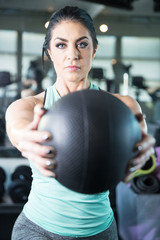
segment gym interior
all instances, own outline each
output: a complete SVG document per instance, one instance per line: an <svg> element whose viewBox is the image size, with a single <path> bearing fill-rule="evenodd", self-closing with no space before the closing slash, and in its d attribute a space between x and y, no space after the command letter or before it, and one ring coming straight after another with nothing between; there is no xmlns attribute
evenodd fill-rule
<svg viewBox="0 0 160 240"><path fill-rule="evenodd" d="M160 29L160 0L117 0L113 1L107 0L96 1L62 0L45 0L11 1L7 0L5 1L0 1L0 240L10 240L13 225L28 198L32 181L32 175L28 160L22 157L20 152L11 145L6 132L5 117L6 110L11 103L20 98L38 93L44 90L55 82L56 75L50 63L47 59L43 70L41 56L45 33L45 26L52 12L66 5L78 6L87 10L94 20L99 46L89 74L90 81L97 84L100 88L111 93L118 93L122 95L128 95L137 100L140 105L145 116L149 134L155 137L156 141L155 148L155 156L154 169L152 164L142 171L140 175L146 178L142 180L143 182L143 189L131 188L131 183L127 184L120 182L115 188L110 190L110 197L118 228L119 240L156 240L160 239L160 163Z"/></svg>

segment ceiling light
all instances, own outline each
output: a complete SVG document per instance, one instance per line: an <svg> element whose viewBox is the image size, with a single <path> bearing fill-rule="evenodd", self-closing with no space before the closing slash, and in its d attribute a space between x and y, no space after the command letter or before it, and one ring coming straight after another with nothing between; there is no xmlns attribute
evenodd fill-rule
<svg viewBox="0 0 160 240"><path fill-rule="evenodd" d="M54 10L53 6L49 6L48 8L48 12L53 12Z"/></svg>
<svg viewBox="0 0 160 240"><path fill-rule="evenodd" d="M107 32L108 30L108 26L106 24L102 24L100 27L100 31L103 32Z"/></svg>
<svg viewBox="0 0 160 240"><path fill-rule="evenodd" d="M45 24L45 28L47 29L49 24L49 22L48 20Z"/></svg>

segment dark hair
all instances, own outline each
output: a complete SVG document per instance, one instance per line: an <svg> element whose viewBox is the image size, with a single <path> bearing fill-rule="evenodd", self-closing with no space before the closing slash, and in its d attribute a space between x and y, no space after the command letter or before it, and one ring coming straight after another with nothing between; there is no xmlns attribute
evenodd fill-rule
<svg viewBox="0 0 160 240"><path fill-rule="evenodd" d="M54 13L53 14L50 19L45 38L45 41L43 45L42 58L43 61L44 53L44 51L50 60L50 57L48 53L50 38L51 40L51 33L54 28L56 24L60 23L61 21L68 20L73 20L79 22L85 26L89 31L91 35L93 43L93 47L96 48L98 43L94 26L93 21L89 14L84 10L80 8L76 7L67 6Z"/></svg>

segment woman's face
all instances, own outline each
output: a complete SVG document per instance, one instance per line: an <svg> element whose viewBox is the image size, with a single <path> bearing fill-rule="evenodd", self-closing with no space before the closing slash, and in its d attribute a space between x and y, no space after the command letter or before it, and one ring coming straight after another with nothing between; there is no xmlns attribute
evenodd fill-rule
<svg viewBox="0 0 160 240"><path fill-rule="evenodd" d="M93 42L88 29L84 27L81 23L73 21L67 20L69 21L62 21L56 25L52 32L50 43L50 49L48 49L48 52L54 65L55 70L57 74L57 80L73 82L79 82L87 79L88 73L91 67L92 61L94 57L96 51L93 47Z"/></svg>

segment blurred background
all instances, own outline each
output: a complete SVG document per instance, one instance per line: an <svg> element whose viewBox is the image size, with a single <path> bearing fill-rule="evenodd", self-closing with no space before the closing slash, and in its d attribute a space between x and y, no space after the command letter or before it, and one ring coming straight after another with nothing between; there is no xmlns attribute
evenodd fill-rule
<svg viewBox="0 0 160 240"><path fill-rule="evenodd" d="M47 22L53 12L67 5L78 6L88 11L93 18L98 38L99 44L98 50L89 75L90 80L98 84L101 88L113 93L119 93L123 95L130 95L138 101L146 115L147 124L149 133L157 137L157 145L160 145L159 134L160 130L160 0L101 0L97 1L61 0L30 0L26 1L14 0L0 0L0 166L2 171L0 179L2 187L0 193L1 202L0 207L0 232L2 232L3 240L10 239L10 231L6 230L11 228L13 223L17 215L22 208L23 204L26 200L27 190L23 190L23 197L17 201L10 193L13 189L13 172L17 171L17 166L22 165L27 166L27 162L23 159L18 151L12 147L8 140L5 129L5 112L10 103L21 97L32 95L42 91L55 82L56 75L50 63L46 58L44 71L42 67L41 57ZM18 176L23 179L26 179L25 173L27 169L21 168Z"/></svg>

